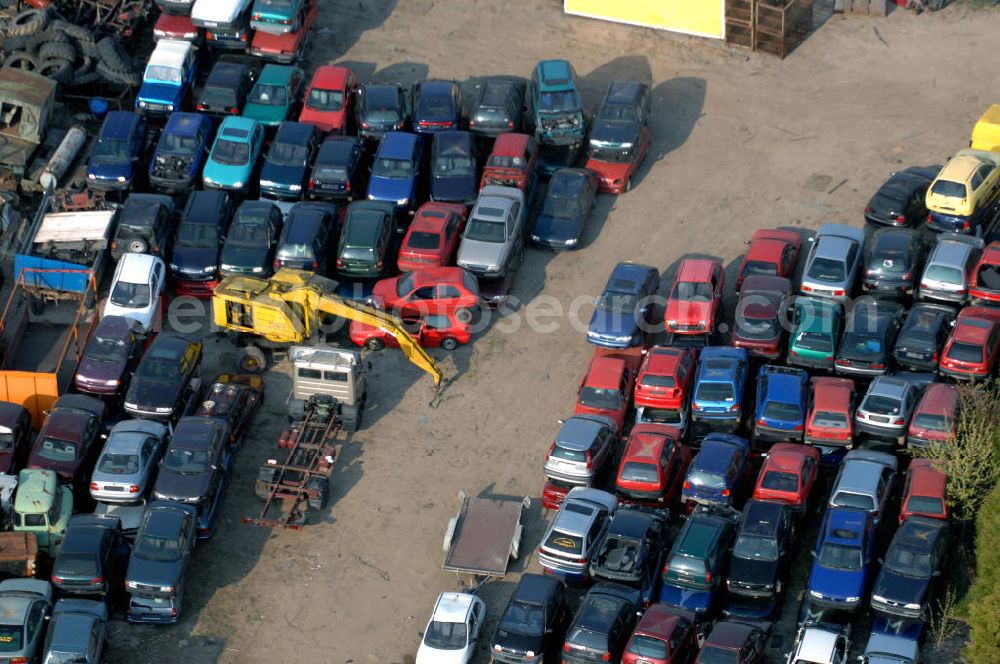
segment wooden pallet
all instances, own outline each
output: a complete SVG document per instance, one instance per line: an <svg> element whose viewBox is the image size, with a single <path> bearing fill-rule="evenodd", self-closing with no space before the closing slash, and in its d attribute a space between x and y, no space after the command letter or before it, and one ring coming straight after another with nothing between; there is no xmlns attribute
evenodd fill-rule
<svg viewBox="0 0 1000 664"><path fill-rule="evenodd" d="M726 0L725 7L725 42L752 48L754 41L754 0Z"/></svg>
<svg viewBox="0 0 1000 664"><path fill-rule="evenodd" d="M812 31L813 0L788 0L782 7L756 0L726 0L726 41L783 58Z"/></svg>

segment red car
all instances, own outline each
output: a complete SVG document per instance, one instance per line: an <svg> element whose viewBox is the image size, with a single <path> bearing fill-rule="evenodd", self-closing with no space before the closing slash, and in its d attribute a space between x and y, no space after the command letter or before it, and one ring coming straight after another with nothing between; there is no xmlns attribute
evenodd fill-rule
<svg viewBox="0 0 1000 664"><path fill-rule="evenodd" d="M615 491L623 500L657 508L669 507L679 498L682 484L692 457L691 449L680 441L677 430L672 427L653 424L637 424L631 431L625 445L625 451L616 476Z"/></svg>
<svg viewBox="0 0 1000 664"><path fill-rule="evenodd" d="M404 317L421 317L428 314L456 314L456 319L466 323L471 322L473 310L479 306L480 300L477 279L461 267L435 267L415 270L396 277L380 280L373 287L372 296L385 310Z"/></svg>
<svg viewBox="0 0 1000 664"><path fill-rule="evenodd" d="M94 462L102 444L102 433L105 404L97 397L74 394L67 394L58 398L49 412L36 438L27 463L27 468L46 469L56 472L60 482L71 484L75 495L89 495L89 481Z"/></svg>
<svg viewBox="0 0 1000 664"><path fill-rule="evenodd" d="M772 446L759 472L753 494L754 499L775 501L790 505L801 513L805 511L811 492L816 480L820 461L820 452L816 447L794 443L778 443Z"/></svg>
<svg viewBox="0 0 1000 664"><path fill-rule="evenodd" d="M317 68L310 81L305 93L303 105L298 121L316 126L320 131L343 134L347 131L348 120L351 116L351 103L358 84L356 76L350 69L341 66L323 65Z"/></svg>
<svg viewBox="0 0 1000 664"><path fill-rule="evenodd" d="M418 209L401 244L397 260L397 267L400 272L404 272L432 267L444 267L451 264L467 219L468 210L464 205L453 203L427 202Z"/></svg>
<svg viewBox="0 0 1000 664"><path fill-rule="evenodd" d="M689 390L693 378L696 352L693 348L656 345L650 348L640 366L634 392L634 404L637 410L637 421L641 420L647 409L654 410L683 410L686 406Z"/></svg>
<svg viewBox="0 0 1000 664"><path fill-rule="evenodd" d="M995 371L1000 353L1000 309L978 306L968 306L960 311L950 335L944 346L939 364L939 373L960 380L973 380L987 378Z"/></svg>
<svg viewBox="0 0 1000 664"><path fill-rule="evenodd" d="M745 278L752 275L774 276L791 278L797 262L801 247L801 238L796 232L773 229L758 229L749 242L749 249L741 264L737 274L736 290L740 291Z"/></svg>
<svg viewBox="0 0 1000 664"><path fill-rule="evenodd" d="M905 480L899 518L900 525L907 517L916 515L943 520L949 520L949 508L946 501L946 475L933 466L933 462L929 459L918 458L911 461L905 475Z"/></svg>
<svg viewBox="0 0 1000 664"><path fill-rule="evenodd" d="M771 622L746 619L735 617L729 617L716 623L705 640L694 664L717 664L722 661L731 664L764 664L772 627Z"/></svg>
<svg viewBox="0 0 1000 664"><path fill-rule="evenodd" d="M422 318L404 318L402 322L407 330L423 348L440 347L449 351L469 342L472 334L470 325L456 321L454 314L426 316ZM349 335L353 343L376 351L387 347L398 347L395 336L379 328L352 320L349 330Z"/></svg>
<svg viewBox="0 0 1000 664"><path fill-rule="evenodd" d="M632 634L621 657L622 664L687 664L698 650L698 619L692 611L657 603L652 605L646 610Z"/></svg>
<svg viewBox="0 0 1000 664"><path fill-rule="evenodd" d="M614 421L620 431L623 426L626 413L630 404L635 374L629 370L624 360L616 358L599 356L596 352L580 385L574 414L587 414L602 415Z"/></svg>
<svg viewBox="0 0 1000 664"><path fill-rule="evenodd" d="M954 385L942 383L932 383L925 390L913 413L907 435L907 444L912 447L925 447L931 444L952 442L957 434L957 418L959 402L959 391Z"/></svg>
<svg viewBox="0 0 1000 664"><path fill-rule="evenodd" d="M297 31L280 34L275 34L260 30L256 31L252 40L250 50L251 55L265 60L283 64L292 64L302 59L310 36L310 32L318 16L317 2L310 2L305 10L305 14Z"/></svg>
<svg viewBox="0 0 1000 664"><path fill-rule="evenodd" d="M681 264L666 306L665 317L667 335L699 335L710 336L714 330L716 318L723 295L725 275L721 262L710 259L683 259Z"/></svg>
<svg viewBox="0 0 1000 664"><path fill-rule="evenodd" d="M201 34L199 29L192 23L190 15L179 15L162 13L155 23L153 32L154 40L166 39L188 41L196 43L201 41Z"/></svg>
<svg viewBox="0 0 1000 664"><path fill-rule="evenodd" d="M986 247L973 271L972 277L969 286L969 294L972 304L1000 304L1000 241L991 243Z"/></svg>
<svg viewBox="0 0 1000 664"><path fill-rule="evenodd" d="M480 190L487 185L509 186L519 188L527 194L535 178L535 169L539 153L537 141L532 136L518 133L505 133L498 136L494 144L493 150L488 159L480 181Z"/></svg>
<svg viewBox="0 0 1000 664"><path fill-rule="evenodd" d="M811 381L810 404L805 423L805 443L819 447L822 450L832 448L850 448L853 440L853 428L856 390L853 380L845 378L829 377L814 377Z"/></svg>
<svg viewBox="0 0 1000 664"><path fill-rule="evenodd" d="M731 338L732 346L745 348L751 356L772 360L779 359L784 348L785 330L779 320L782 310L782 306L792 291L791 282L784 277L751 275L744 282L735 311L735 324Z"/></svg>

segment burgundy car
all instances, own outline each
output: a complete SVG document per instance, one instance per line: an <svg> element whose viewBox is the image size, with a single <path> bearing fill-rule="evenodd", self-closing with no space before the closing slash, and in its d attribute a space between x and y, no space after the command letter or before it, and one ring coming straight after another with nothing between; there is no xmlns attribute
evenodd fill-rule
<svg viewBox="0 0 1000 664"><path fill-rule="evenodd" d="M31 445L32 437L31 417L29 412L21 405L9 402L0 401L0 473L16 476L19 470L23 467Z"/></svg>
<svg viewBox="0 0 1000 664"><path fill-rule="evenodd" d="M732 335L732 346L746 348L750 356L773 360L779 358L783 350L785 331L779 321L783 303L791 292L791 283L785 277L754 275L745 278L735 312L735 325Z"/></svg>
<svg viewBox="0 0 1000 664"><path fill-rule="evenodd" d="M98 325L88 341L74 378L74 385L79 391L95 395L108 395L123 394L127 386L127 381L141 356L145 337L142 332L142 325L133 319L118 316L105 316Z"/></svg>
<svg viewBox="0 0 1000 664"><path fill-rule="evenodd" d="M28 468L53 470L61 482L71 484L75 494L79 496L89 496L89 480L93 465L100 450L104 435L102 422L105 410L104 402L95 397L75 394L68 394L60 397L55 401L38 434L28 460Z"/></svg>

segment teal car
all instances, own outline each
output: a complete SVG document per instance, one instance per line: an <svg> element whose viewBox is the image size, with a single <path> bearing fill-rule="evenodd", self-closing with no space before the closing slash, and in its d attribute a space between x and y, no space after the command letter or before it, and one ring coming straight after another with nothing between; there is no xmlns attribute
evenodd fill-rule
<svg viewBox="0 0 1000 664"><path fill-rule="evenodd" d="M255 120L243 117L229 116L224 119L218 131L209 156L205 163L202 173L203 186L207 189L217 189L242 193L252 188L255 172L264 141L264 131L260 123Z"/></svg>
<svg viewBox="0 0 1000 664"><path fill-rule="evenodd" d="M251 13L251 27L255 30L277 35L281 35L291 32L296 32L299 28L306 0L255 0Z"/></svg>
<svg viewBox="0 0 1000 664"><path fill-rule="evenodd" d="M303 83L303 72L300 68L288 65L266 64L251 91L241 117L255 120L265 127L276 127L283 121L289 118L300 94Z"/></svg>
<svg viewBox="0 0 1000 664"><path fill-rule="evenodd" d="M793 299L788 308L787 315L792 328L790 334L790 342L787 363L810 369L833 369L837 351L837 345L843 329L845 310L843 304L826 298L799 296Z"/></svg>

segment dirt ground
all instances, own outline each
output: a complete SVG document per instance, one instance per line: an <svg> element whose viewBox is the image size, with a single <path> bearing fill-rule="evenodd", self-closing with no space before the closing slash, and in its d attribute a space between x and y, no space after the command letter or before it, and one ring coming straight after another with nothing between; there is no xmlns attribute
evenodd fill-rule
<svg viewBox="0 0 1000 664"><path fill-rule="evenodd" d="M391 350L374 357L368 425L346 444L335 474L332 508L304 531L272 532L239 523L260 507L251 489L256 465L274 452L289 383L285 364L268 373L266 409L258 415L254 436L239 454L217 537L196 549L181 623L171 628L112 625L111 662L411 662L437 593L457 587L454 577L441 571L443 532L457 505L457 492L532 497L522 551L532 551L545 528L537 499L542 485L541 465L560 418L570 414L576 387L591 351L582 333L560 317L547 333L531 329L524 319L541 293L566 306L579 295L597 296L615 262L627 259L659 266L668 285L680 258L694 254L720 257L731 270L753 228L768 226L816 227L825 220L862 224L861 210L874 189L894 170L906 165L938 163L966 145L973 122L989 103L999 75L987 62L1000 50L1000 13L951 8L934 16L895 11L886 19L824 15L825 23L785 61L694 39L562 15L560 0L521 0L512 4L483 0L321 0L320 27L312 42L309 64L347 63L365 78L410 81L428 76L465 79L485 74L528 74L538 59L556 57L572 60L582 80L585 101L593 109L610 80L641 79L653 85L653 147L631 193L617 198L603 195L581 251L554 255L530 250L513 288L523 307L453 354L436 352L452 381L438 407L431 407L432 382ZM483 591L494 620L523 568L539 569L526 554L505 580ZM233 347L210 340L207 373L232 367ZM484 630L484 642L493 633L493 619ZM476 661L489 660L482 646Z"/></svg>

